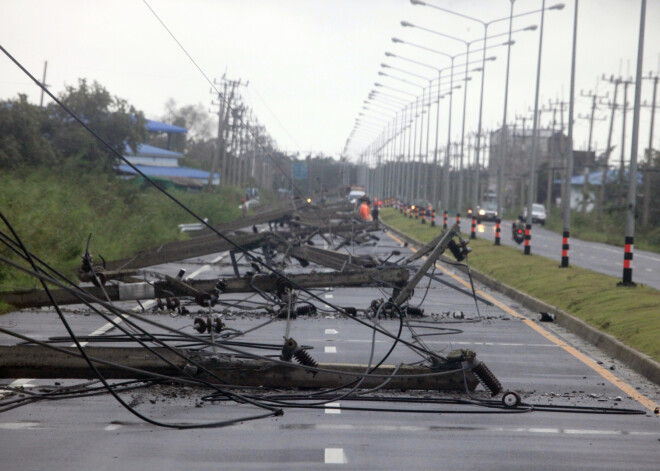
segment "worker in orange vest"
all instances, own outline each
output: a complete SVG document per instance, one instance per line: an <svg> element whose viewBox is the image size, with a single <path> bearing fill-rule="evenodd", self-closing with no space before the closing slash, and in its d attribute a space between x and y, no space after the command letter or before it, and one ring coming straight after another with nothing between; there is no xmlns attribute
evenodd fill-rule
<svg viewBox="0 0 660 471"><path fill-rule="evenodd" d="M360 207L359 212L360 215L363 220L368 221L371 219L370 210L366 200L363 200Z"/></svg>

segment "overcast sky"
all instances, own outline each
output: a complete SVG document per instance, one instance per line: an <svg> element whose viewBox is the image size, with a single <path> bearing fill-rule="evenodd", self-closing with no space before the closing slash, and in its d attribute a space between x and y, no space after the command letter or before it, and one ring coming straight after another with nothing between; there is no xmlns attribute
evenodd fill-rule
<svg viewBox="0 0 660 471"><path fill-rule="evenodd" d="M384 56L387 51L443 69L450 63L447 58L406 45L391 43L392 36L454 55L466 50L463 44L399 24L402 20L469 40L480 38L484 29L477 23L427 7L413 5L407 0L147 0L150 5L211 79L226 76L250 82L243 92L247 102L282 150L304 154L311 151L338 156L375 81L416 94L422 89L377 75L382 62L431 78L434 70ZM209 84L170 37L142 0L0 0L0 43L39 78L42 74L44 61L48 60L47 84L56 94L82 77L100 82L113 94L126 99L151 118L161 117L168 97L183 105L200 103L210 109L212 97ZM635 75L641 0L581 0L579 8L577 79L576 93L594 91L612 96L613 86L598 79L602 75ZM567 0L564 10L546 12L542 64L541 103L568 98L574 0ZM509 112L510 123L517 116L530 116L529 108L533 106L539 32L516 33L512 52ZM504 91L505 47L489 50L498 60L487 64L483 127L494 130L501 122ZM509 16L509 0L426 0L435 5L488 21ZM36 104L41 92L4 56L0 58L0 99L10 99L23 92ZM644 70L657 72L660 55L660 0L648 0ZM479 73L474 73L468 89L466 131L475 132L477 125ZM460 138L462 93L455 95L452 140ZM364 128L348 151L355 157L375 134ZM650 112L646 107L641 114L640 149L647 148ZM588 124L584 119L576 121L576 148L586 148ZM596 121L594 138L600 151L605 147L608 121ZM542 0L516 0L514 14L540 9ZM514 30L541 22L539 13L515 19ZM575 116L588 114L590 99L579 97ZM491 25L489 34L506 33L507 20ZM651 102L652 81L644 80L643 98ZM617 116L615 144L620 141L621 116ZM605 118L608 109L602 105L595 116ZM627 145L629 151L632 116L630 112ZM489 41L489 45L502 43L502 37ZM631 86L628 97L632 105L634 91ZM551 117L549 113L542 116L545 125ZM659 147L659 131L653 142ZM373 121L388 118L374 115Z"/></svg>

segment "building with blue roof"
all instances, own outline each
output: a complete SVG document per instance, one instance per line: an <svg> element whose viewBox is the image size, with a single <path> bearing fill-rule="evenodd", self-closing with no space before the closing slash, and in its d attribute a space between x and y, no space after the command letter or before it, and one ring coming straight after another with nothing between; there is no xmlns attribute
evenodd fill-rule
<svg viewBox="0 0 660 471"><path fill-rule="evenodd" d="M160 180L169 180L173 185L188 189L198 190L202 188L208 183L210 172L200 169L179 166L179 160L185 157L182 153L146 144L139 144L135 150L127 144L123 155L127 160L148 177ZM147 120L146 126L149 133L166 133L168 137L168 148L171 141L171 134L186 134L188 129L152 120ZM122 164L117 167L118 172L130 177L140 174L129 165ZM212 185L220 185L220 173L215 173L212 179Z"/></svg>

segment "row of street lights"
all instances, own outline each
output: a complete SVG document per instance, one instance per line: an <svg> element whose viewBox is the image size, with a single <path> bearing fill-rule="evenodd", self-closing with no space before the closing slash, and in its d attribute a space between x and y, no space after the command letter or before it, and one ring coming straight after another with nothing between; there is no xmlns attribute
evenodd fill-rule
<svg viewBox="0 0 660 471"><path fill-rule="evenodd" d="M561 10L565 5L559 4L546 8L544 0L541 9L513 14L514 0L510 0L510 14L504 17L486 21L418 0L411 0L412 5L425 6L479 23L483 28L483 38L468 40L404 21L400 22L403 28L413 28L462 43L466 50L456 55L397 38L391 38L394 43L412 47L448 58L451 64L444 68L403 57L386 51L386 57L403 60L409 63L437 71L437 103L435 145L433 159L432 192L433 206L438 204L437 186L438 152L440 152L439 136L442 72L449 70L449 89L446 93L449 97L447 116L447 140L443 165L441 205L444 210L452 209L450 198L450 170L454 80L456 70L463 66L463 103L460 145L458 155L458 188L456 200L453 206L458 214L463 208L463 172L465 152L465 131L467 111L467 88L470 71L482 73L480 91L478 118L478 127L476 135L474 175L470 200L474 209L480 201L478 191L481 150L483 102L486 63L496 57L487 57L486 50L507 45L507 76L505 87L504 123L506 123L506 106L508 95L508 81L511 46L516 43L511 38L514 33L537 30L536 24L513 30L513 19L539 13L542 21L545 10ZM392 126L388 123L387 128L365 149L364 156L370 155L380 163L383 153L389 150L393 160L397 160L395 142L398 138L403 143L407 136L408 144L408 159L411 164L419 157L418 173L421 173L423 159L428 162L429 154L431 110L431 91L433 79L382 63L383 68L395 70L428 81L427 87L403 78L380 71L382 77L399 81L407 85L422 88L422 111L418 109L419 99L415 98L413 114L406 120L408 104L403 105L404 100L394 100L391 94L383 103L381 95L370 94L370 101L365 103L366 111L375 112L368 106L377 100L382 105L378 115L386 116L382 108L388 109L390 113L394 111L397 102L404 107L403 118L399 120L397 111ZM488 29L491 25L507 20L509 24L508 32L488 36ZM409 200L417 195L410 185L397 186L395 194ZM480 67L470 69L470 53L481 53ZM502 213L501 169L498 174L498 215ZM426 152L422 151L423 115L427 113ZM416 96L406 91L378 83L374 85L400 94ZM490 45L488 41L505 35L509 37L506 42ZM506 126L503 124L501 149L504 153L506 142ZM416 147L418 118L420 122L419 152ZM474 50L471 46L483 41L482 48ZM412 168L407 172L408 182L412 182ZM455 60L465 56L465 63L457 64ZM410 132L414 133L412 149L410 148ZM528 218L531 218L531 201L528 206ZM421 186L426 200L426 184ZM401 126L397 133L394 129L394 123ZM362 126L363 121L359 121L355 126ZM373 126L368 128L370 133L374 131Z"/></svg>
<svg viewBox="0 0 660 471"><path fill-rule="evenodd" d="M394 43L410 46L450 58L450 67L441 68L386 52L386 56L402 60L437 71L437 107L435 145L433 160L433 204L437 205L437 171L438 167L440 107L442 97L449 96L447 141L443 171L442 206L447 212L450 208L449 181L453 99L454 84L455 58L465 56L463 86L463 108L459 157L458 192L455 208L459 213L463 207L463 169L468 76L470 69L470 52L482 52L482 66L471 71L482 73L476 139L475 174L471 197L473 209L479 202L478 187L481 145L483 100L486 66L486 49L507 45L507 56L502 125L500 138L497 179L497 211L501 216L503 207L503 170L507 149L507 115L511 46L513 33L537 30L536 24L516 31L512 29L514 18L540 13L540 29L536 76L530 169L530 177L525 237L525 254L531 254L531 237L532 209L536 192L535 176L539 125L539 96L545 10L562 10L564 4L557 4L546 8L546 0L542 0L541 9L514 14L514 0L510 0L510 11L507 17L486 21L418 0L411 0L412 5L425 6L478 23L484 28L483 38L469 41L405 21L400 22L404 28L415 28L465 44L465 52L454 55L392 37ZM381 166L380 157L390 152L394 168L390 168L390 179L377 189L409 199L413 193L412 185L394 184L395 173L405 180L403 172L395 172L397 159L396 140L400 143L399 155L403 161L405 153L405 141L407 136L409 162L414 164L417 138L417 122L420 118L419 172L421 172L422 155L428 165L430 134L432 79L386 64L380 64L384 68L395 70L429 82L427 87L381 71L380 76L422 88L422 109L418 110L419 97L414 99L414 113L410 102L372 92L365 104L367 110L373 111L367 104L372 105L378 100L381 115L385 116L402 106L402 111L396 111L394 120L387 121L387 132L383 133L365 149L362 156L378 157L377 168ZM646 4L646 0L641 0L637 69L628 199L626 210L626 244L622 285L633 285L631 264L636 196L639 116ZM564 173L562 201L563 223L562 260L561 267L568 267L568 243L570 231L570 187L573 163L573 123L578 6L578 0L574 0L574 16L568 130L568 148L566 169ZM508 33L487 36L489 25L507 20L509 24ZM379 126L358 120L347 141L346 149L358 130L366 127L371 134ZM441 94L442 71L450 69L449 90ZM426 151L422 152L423 117L427 112ZM507 34L507 43L488 46L488 40ZM403 95L411 93L376 83L376 87L384 87ZM482 49L470 51L472 44L483 40ZM414 124L414 148L410 148L410 134ZM428 102L424 110L427 88ZM408 169L409 177L412 178L412 169ZM424 184L424 197L426 200L426 184ZM495 243L499 246L499 235ZM410 107L412 114L406 112Z"/></svg>

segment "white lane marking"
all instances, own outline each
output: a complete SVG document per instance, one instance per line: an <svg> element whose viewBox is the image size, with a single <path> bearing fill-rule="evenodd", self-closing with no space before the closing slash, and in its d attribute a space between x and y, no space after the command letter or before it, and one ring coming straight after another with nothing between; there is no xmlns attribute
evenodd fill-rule
<svg viewBox="0 0 660 471"><path fill-rule="evenodd" d="M226 253L222 253L211 261L211 264L214 264L218 262L223 259L226 255Z"/></svg>
<svg viewBox="0 0 660 471"><path fill-rule="evenodd" d="M338 331L335 329L325 329L325 334L328 335L334 335L338 334Z"/></svg>
<svg viewBox="0 0 660 471"><path fill-rule="evenodd" d="M31 383L32 378L19 378L9 383L8 387L15 388L23 387L26 388L33 387L36 385ZM0 391L0 400L12 393L12 391L6 390L4 391Z"/></svg>
<svg viewBox="0 0 660 471"><path fill-rule="evenodd" d="M0 429L13 430L33 429L39 427L40 423L36 422L10 422L6 423L0 423Z"/></svg>
<svg viewBox="0 0 660 471"><path fill-rule="evenodd" d="M120 424L110 424L104 428L104 430L109 431L113 431L118 429L122 427L121 426Z"/></svg>
<svg viewBox="0 0 660 471"><path fill-rule="evenodd" d="M340 402L332 402L325 405L325 413L328 414L341 414L341 406Z"/></svg>
<svg viewBox="0 0 660 471"><path fill-rule="evenodd" d="M204 265L202 266L191 273L191 274L184 278L186 279L193 278L200 274L201 273L208 271L212 268L211 267L210 265Z"/></svg>
<svg viewBox="0 0 660 471"><path fill-rule="evenodd" d="M225 257L224 253L216 257L208 264L206 264L202 266L184 278L185 279L194 278L200 274L204 272L209 271L212 267L210 266L216 263Z"/></svg>
<svg viewBox="0 0 660 471"><path fill-rule="evenodd" d="M325 353L337 353L337 348L334 346L325 346Z"/></svg>
<svg viewBox="0 0 660 471"><path fill-rule="evenodd" d="M450 426L444 427L405 425L363 425L324 423L315 425L315 430L326 431L356 431L373 432L377 431L384 432L425 432L442 430L443 431L470 432L474 430L501 433L524 433L547 434L597 435L657 436L657 432L653 431L642 431L595 429L572 429L550 428L504 427L494 427L478 426L472 427Z"/></svg>
<svg viewBox="0 0 660 471"><path fill-rule="evenodd" d="M346 464L347 462L345 454L343 448L325 448L324 459L325 464Z"/></svg>
<svg viewBox="0 0 660 471"><path fill-rule="evenodd" d="M333 297L333 295L331 294L326 294L323 296L327 299L332 299Z"/></svg>
<svg viewBox="0 0 660 471"><path fill-rule="evenodd" d="M11 387L32 387L35 385L31 384L32 379L30 378L19 378L21 379L17 379L8 385Z"/></svg>
<svg viewBox="0 0 660 471"><path fill-rule="evenodd" d="M648 268L644 269L649 272L653 272L653 269Z"/></svg>

